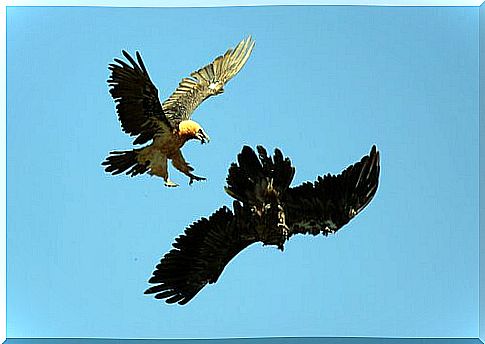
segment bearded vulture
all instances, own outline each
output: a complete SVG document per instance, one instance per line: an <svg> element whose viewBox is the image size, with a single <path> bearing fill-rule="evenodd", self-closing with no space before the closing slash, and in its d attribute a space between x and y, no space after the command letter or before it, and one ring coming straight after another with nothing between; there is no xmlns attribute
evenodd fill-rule
<svg viewBox="0 0 485 344"><path fill-rule="evenodd" d="M112 151L102 164L106 171L115 175L124 172L128 175L134 176L145 173L163 178L166 186L171 187L179 186L169 179L167 163L170 159L175 168L190 178L189 183L206 179L192 174L194 169L185 160L180 150L187 141L193 139L199 140L202 144L209 141L209 137L198 123L190 119L193 112L203 101L211 96L223 93L225 84L239 72L245 64L251 54L255 43L250 36L238 44L234 49L230 49L223 55L216 58L213 62L183 78L172 95L161 104L157 89L151 80L139 52L135 52L137 61L125 51L121 51L130 64L119 59L114 59L115 63L110 64L111 75L108 81L111 95L115 101L118 117L124 132L136 137L133 144L142 144L151 143L143 147L127 151Z"/></svg>
<svg viewBox="0 0 485 344"><path fill-rule="evenodd" d="M183 234L176 239L171 250L161 259L149 281L153 286L146 290L144 294L155 294L156 299L164 299L168 303L186 304L207 284L216 282L227 264L240 252L250 245L260 241L264 245L274 245L282 251L285 243L290 237L297 234L328 235L336 232L346 224L366 207L376 194L379 180L380 166L379 153L374 145L369 154L337 175L328 174L317 178L316 182L307 182L295 187L289 187L296 171L288 157L284 158L280 150L276 149L273 157L269 157L263 147L257 146L258 155L246 145L238 156L238 162L231 165L228 173L226 192L235 199L232 212L227 206L221 207L208 218L202 218L188 227Z"/></svg>

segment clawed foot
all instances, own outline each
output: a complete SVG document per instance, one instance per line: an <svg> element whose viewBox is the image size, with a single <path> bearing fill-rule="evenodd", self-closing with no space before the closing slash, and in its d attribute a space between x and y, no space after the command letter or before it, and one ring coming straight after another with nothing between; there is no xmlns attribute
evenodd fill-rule
<svg viewBox="0 0 485 344"><path fill-rule="evenodd" d="M165 181L165 186L170 187L175 187L179 186L179 185L170 180L166 180L168 181Z"/></svg>
<svg viewBox="0 0 485 344"><path fill-rule="evenodd" d="M197 181L203 181L207 179L205 177L201 177L193 175L191 175L190 178L189 185L193 185L192 184L194 180Z"/></svg>

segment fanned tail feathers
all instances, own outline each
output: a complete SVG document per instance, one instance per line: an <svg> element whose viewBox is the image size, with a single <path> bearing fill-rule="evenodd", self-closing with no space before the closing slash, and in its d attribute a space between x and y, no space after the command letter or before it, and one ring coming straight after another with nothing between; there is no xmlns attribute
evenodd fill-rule
<svg viewBox="0 0 485 344"><path fill-rule="evenodd" d="M134 176L145 173L148 168L147 164L140 164L137 158L140 149L135 149L130 151L116 151L110 152L110 154L102 164L104 166L106 166L105 171L115 175L122 173L126 171L126 175Z"/></svg>
<svg viewBox="0 0 485 344"><path fill-rule="evenodd" d="M231 164L227 180L226 192L232 197L241 202L251 204L256 204L262 201L266 200L267 192L273 190L278 194L284 193L288 188L294 176L295 170L288 158L284 158L280 150L276 148L273 157L268 156L266 150L261 146L257 146L258 156L249 146L244 146L242 152L237 156L238 163Z"/></svg>

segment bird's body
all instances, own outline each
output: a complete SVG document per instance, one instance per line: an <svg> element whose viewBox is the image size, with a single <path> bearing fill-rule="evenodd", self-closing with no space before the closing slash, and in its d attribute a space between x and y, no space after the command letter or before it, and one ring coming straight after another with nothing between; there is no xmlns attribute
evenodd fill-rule
<svg viewBox="0 0 485 344"><path fill-rule="evenodd" d="M193 169L185 160L180 150L187 141L194 139L204 143L209 141L209 137L198 123L190 119L196 108L207 98L223 93L225 84L240 71L249 57L254 46L254 42L249 37L238 44L234 49L230 49L222 56L217 57L212 63L192 73L190 78L183 78L174 92L167 100L161 103L158 97L158 90L151 81L146 68L138 51L136 54L137 62L124 50L123 54L130 64L115 58L116 63L110 64L111 76L108 82L111 87L110 92L117 104L117 113L123 129L126 133L137 136L133 144L148 144L144 147L128 151L113 151L103 163L106 167L106 171L114 174L125 173L132 176L145 173L163 178L166 186L178 186L171 181L168 174L168 161L170 160L175 168L190 178L190 184L194 180L204 180L205 178L196 176L192 173Z"/></svg>
<svg viewBox="0 0 485 344"><path fill-rule="evenodd" d="M208 140L208 136L196 122L189 120L180 122L179 129L169 130L153 137L152 143L141 148L130 151L112 152L111 154L103 164L108 165L106 171L116 174L126 171L126 173L133 176L147 172L148 174L163 178L167 187L174 187L179 185L170 180L168 172L168 162L170 161L175 168L186 175L190 178L190 184L194 180L204 180L205 178L196 176L192 173L193 169L185 160L182 154L181 149L187 141L196 138L197 131L201 129L202 140ZM180 129L190 122L191 131L185 131Z"/></svg>
<svg viewBox="0 0 485 344"><path fill-rule="evenodd" d="M289 187L296 171L289 159L283 157L282 152L276 149L273 157L269 157L263 147L258 147L258 155L250 148L246 146L238 156L238 162L231 165L227 179L226 192L235 199L232 212L228 207L223 206L208 218L203 218L189 226L182 235L176 239L172 250L165 255L157 266L148 283L156 284L144 293L155 294L156 299L166 299L167 303L187 304L206 284L216 282L227 264L240 252L251 244L260 242L264 245L273 245L282 250L286 241L296 234L328 235L334 233L344 226L368 205L377 191L380 169L379 153L374 145L369 154L337 176L328 174L312 183L307 182L295 187Z"/></svg>
<svg viewBox="0 0 485 344"><path fill-rule="evenodd" d="M185 160L182 154L181 149L185 143L193 137L192 132L197 132L198 128L202 130L199 125L194 122L189 120L190 121L181 122L181 127L184 127L185 122L193 122L193 126L195 129L189 132L185 131L177 130L153 137L153 143L141 149L138 154L137 159L138 164L146 166L149 171L148 173L163 178L167 186L177 186L168 177L168 161L170 160L175 168L188 176L192 180L201 180L205 178L195 176L191 173L193 169Z"/></svg>

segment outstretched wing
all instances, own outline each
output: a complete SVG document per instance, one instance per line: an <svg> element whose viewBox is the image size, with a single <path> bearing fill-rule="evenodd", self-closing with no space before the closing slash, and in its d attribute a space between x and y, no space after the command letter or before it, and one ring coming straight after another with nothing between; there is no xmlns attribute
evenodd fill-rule
<svg viewBox="0 0 485 344"><path fill-rule="evenodd" d="M327 235L336 231L346 224L367 206L374 196L377 190L379 180L380 166L379 153L374 145L369 155L363 157L360 162L350 166L337 176L328 174L323 177L318 177L316 183L306 182L296 187L288 189L285 199L285 209L291 234L299 233L316 235L320 233Z"/></svg>
<svg viewBox="0 0 485 344"><path fill-rule="evenodd" d="M256 241L255 237L251 233L251 221L249 211L244 210L240 205L234 203L236 216L225 206L213 213L208 219L203 218L189 226L182 235L177 238L173 244L173 249L165 255L157 266L148 282L156 285L146 290L144 294L155 294L156 299L164 299L168 303L178 303L182 305L188 303L207 283L215 283L230 260L245 248Z"/></svg>
<svg viewBox="0 0 485 344"><path fill-rule="evenodd" d="M110 92L116 103L116 107L119 119L121 123L123 131L133 136L137 136L133 144L142 144L151 140L154 136L167 130L170 128L170 124L165 115L158 97L158 90L151 81L140 54L136 52L137 63L126 51L122 51L123 55L131 64L131 65L119 59L114 59L115 63L110 64L111 75L108 81L110 88Z"/></svg>
<svg viewBox="0 0 485 344"><path fill-rule="evenodd" d="M217 57L212 63L192 73L189 77L182 79L174 93L163 103L163 109L167 117L174 126L183 120L187 120L198 106L208 97L222 93L224 85L240 71L248 59L253 49L255 42L249 37L240 42L234 49L230 49L222 56Z"/></svg>

